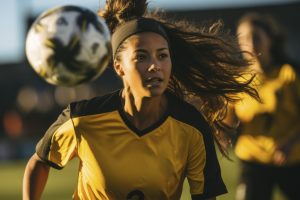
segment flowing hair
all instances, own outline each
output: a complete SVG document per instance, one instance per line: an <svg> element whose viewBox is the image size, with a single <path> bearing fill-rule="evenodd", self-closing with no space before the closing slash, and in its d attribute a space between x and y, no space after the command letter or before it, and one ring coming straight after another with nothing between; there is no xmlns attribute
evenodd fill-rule
<svg viewBox="0 0 300 200"><path fill-rule="evenodd" d="M116 27L125 22L135 18L146 17L159 21L164 28L168 35L172 64L172 72L168 88L169 92L170 91L180 98L194 105L204 116L210 125L216 142L222 154L228 157L227 147L229 143L228 138L219 131L225 128L222 122L227 110L227 103L234 102L239 99L237 94L242 93L246 93L258 100L258 95L256 90L250 86L254 76L250 74L250 79L249 76L250 71L246 70L249 65L249 61L244 59L238 45L237 40L224 30L222 21L218 21L207 27L200 27L183 20L181 21L172 21L162 12L147 12L147 0L107 0L105 9L100 11L98 15L104 17L112 33L115 31ZM119 48L114 59L118 59L118 53L124 49L124 42Z"/></svg>

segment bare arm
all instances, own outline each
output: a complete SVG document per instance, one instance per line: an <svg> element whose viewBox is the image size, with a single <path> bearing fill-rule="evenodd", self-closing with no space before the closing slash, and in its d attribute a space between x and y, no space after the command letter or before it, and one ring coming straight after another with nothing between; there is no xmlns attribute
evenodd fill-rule
<svg viewBox="0 0 300 200"><path fill-rule="evenodd" d="M37 155L38 154L34 154L30 159L27 164L24 175L23 180L23 200L38 200L40 199L45 186L47 181L50 168L49 166L42 161L41 160Z"/></svg>

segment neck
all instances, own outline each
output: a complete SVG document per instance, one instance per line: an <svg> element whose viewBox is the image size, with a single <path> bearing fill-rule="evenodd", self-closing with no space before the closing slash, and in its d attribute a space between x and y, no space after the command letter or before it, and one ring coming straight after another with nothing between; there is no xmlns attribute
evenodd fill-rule
<svg viewBox="0 0 300 200"><path fill-rule="evenodd" d="M162 95L154 97L142 97L135 95L129 91L127 91L124 89L122 93L122 96L123 108L127 118L131 121L135 127L141 130L146 129L160 120L164 114L167 108L167 100L165 95Z"/></svg>

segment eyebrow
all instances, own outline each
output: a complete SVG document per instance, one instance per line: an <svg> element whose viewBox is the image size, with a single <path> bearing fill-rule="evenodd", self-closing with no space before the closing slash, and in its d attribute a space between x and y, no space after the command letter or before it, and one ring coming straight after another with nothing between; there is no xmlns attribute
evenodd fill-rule
<svg viewBox="0 0 300 200"><path fill-rule="evenodd" d="M133 52L140 52L147 53L148 51L144 49L138 49ZM168 48L165 47L157 49L157 51L161 51L168 50Z"/></svg>

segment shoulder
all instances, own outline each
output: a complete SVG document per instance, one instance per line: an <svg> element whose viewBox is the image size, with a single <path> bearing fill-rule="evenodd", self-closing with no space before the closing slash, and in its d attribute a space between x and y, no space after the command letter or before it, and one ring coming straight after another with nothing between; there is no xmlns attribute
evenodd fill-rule
<svg viewBox="0 0 300 200"><path fill-rule="evenodd" d="M192 105L179 98L172 94L168 93L169 108L170 116L177 120L192 126L197 129L204 135L211 135L211 129L208 123L202 114Z"/></svg>
<svg viewBox="0 0 300 200"><path fill-rule="evenodd" d="M112 92L105 95L99 96L88 100L84 100L76 102L72 102L69 106L70 112L71 117L78 117L88 115L99 114L113 111L118 109L118 108L120 101L119 95L120 91L121 90L117 90L117 91Z"/></svg>

